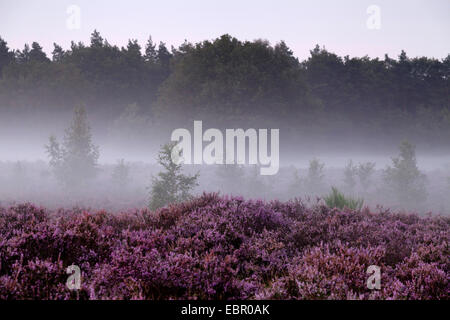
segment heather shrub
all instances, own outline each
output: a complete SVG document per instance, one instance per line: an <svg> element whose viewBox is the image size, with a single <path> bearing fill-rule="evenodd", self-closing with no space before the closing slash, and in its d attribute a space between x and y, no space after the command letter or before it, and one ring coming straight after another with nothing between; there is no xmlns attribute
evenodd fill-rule
<svg viewBox="0 0 450 320"><path fill-rule="evenodd" d="M360 199L356 199L349 197L346 196L342 193L336 188L332 186L332 190L330 194L324 197L324 199L328 207L333 208L337 208L342 209L346 208L354 210L361 210L361 209L363 205L363 199L359 198Z"/></svg>
<svg viewBox="0 0 450 320"><path fill-rule="evenodd" d="M448 268L446 272L438 263L434 262L428 263L423 261L417 253L413 253L411 256L406 258L403 262L399 264L395 271L395 276L400 282L399 288L391 293L397 299L412 299L416 300L429 299L448 299L449 289Z"/></svg>
<svg viewBox="0 0 450 320"><path fill-rule="evenodd" d="M65 289L65 282L67 277L60 261L54 262L47 260L35 259L37 260L29 260L26 264L21 260L16 262L11 267L14 271L11 275L5 275L0 277L0 299L15 299L19 297L22 299L37 299L54 300L67 299L71 297L71 292Z"/></svg>
<svg viewBox="0 0 450 320"><path fill-rule="evenodd" d="M371 291L366 287L366 269L371 265L377 265L381 266L381 259L384 253L382 247L353 248L341 243L338 243L333 245L323 244L308 250L300 257L296 259L289 265L288 274L281 278L276 280L278 283L275 290L266 290L265 294L265 298L271 299L275 298L280 299L329 299L368 298Z"/></svg>

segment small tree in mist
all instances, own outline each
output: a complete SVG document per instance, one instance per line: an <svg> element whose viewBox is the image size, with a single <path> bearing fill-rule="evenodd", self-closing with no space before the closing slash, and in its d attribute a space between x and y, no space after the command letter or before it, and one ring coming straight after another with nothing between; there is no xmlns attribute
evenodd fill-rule
<svg viewBox="0 0 450 320"><path fill-rule="evenodd" d="M324 163L321 163L318 159L314 159L310 161L307 176L305 180L305 185L309 192L313 193L317 193L322 191L324 187L324 182L323 184L324 176Z"/></svg>
<svg viewBox="0 0 450 320"><path fill-rule="evenodd" d="M175 203L185 201L192 197L191 193L194 187L198 185L197 180L200 174L198 173L192 176L182 174L182 164L176 164L172 159L172 152L175 147L176 143L170 143L163 146L158 156L157 162L163 167L164 171L160 172L157 177L152 177L152 182L149 207L152 210L163 207L171 203Z"/></svg>
<svg viewBox="0 0 450 320"><path fill-rule="evenodd" d="M356 179L358 172L358 166L354 165L352 160L350 160L344 169L344 183L347 190L352 191L353 191L355 187L357 182Z"/></svg>
<svg viewBox="0 0 450 320"><path fill-rule="evenodd" d="M97 172L97 166L99 155L99 148L92 143L92 137L85 110L82 106L74 109L74 116L70 127L66 129L62 144L57 141L56 137L52 136L49 139L49 144L45 146L50 160L49 164L58 181L67 187L73 188L79 186L93 178Z"/></svg>
<svg viewBox="0 0 450 320"><path fill-rule="evenodd" d="M127 165L124 159L120 159L115 166L112 173L111 177L114 184L116 186L120 189L124 189L128 184L130 181L130 172L129 174L130 168L128 164Z"/></svg>
<svg viewBox="0 0 450 320"><path fill-rule="evenodd" d="M411 204L409 203L417 204L426 200L427 197L425 184L426 180L426 176L418 170L415 150L415 146L404 140L399 147L400 153L399 157L392 158L393 166L388 166L384 173L384 179L388 187L398 198L403 204Z"/></svg>
<svg viewBox="0 0 450 320"><path fill-rule="evenodd" d="M300 178L299 170L295 168L293 168L294 171L293 180L290 184L288 188L289 196L297 197L301 194L303 185L303 181L301 177Z"/></svg>
<svg viewBox="0 0 450 320"><path fill-rule="evenodd" d="M374 171L376 163L372 162L367 162L365 163L360 163L357 170L357 174L359 178L360 183L363 190L365 193L369 189L371 182L371 178L375 170Z"/></svg>

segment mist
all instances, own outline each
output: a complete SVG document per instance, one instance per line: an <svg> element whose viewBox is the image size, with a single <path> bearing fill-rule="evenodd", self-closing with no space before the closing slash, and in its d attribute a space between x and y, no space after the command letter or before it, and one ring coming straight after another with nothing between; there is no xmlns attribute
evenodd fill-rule
<svg viewBox="0 0 450 320"><path fill-rule="evenodd" d="M51 208L85 207L115 211L147 207L150 195L149 190L154 176L163 169L155 162L160 148L169 141L171 125L164 124L164 135L153 126L144 125L140 128L130 126L117 128L117 122L96 121L95 117L88 117L94 144L99 146L100 153L97 176L80 190L62 188L53 174L45 148L51 134L61 138L72 119L72 112L66 112L57 116L43 115L2 117L1 124L0 197L2 205L9 205L13 203L29 202ZM325 141L312 137L299 137L294 150L288 144L293 140L283 137L284 133L281 127L280 158L280 170L275 176L261 176L255 166L197 165L185 165L182 170L187 173L200 172L198 184L194 191L195 196L207 192L218 192L223 195L241 196L247 199L284 200L299 198L313 205L330 192L332 186L337 187L348 195L364 198L364 205L374 209L379 206L396 210L407 210L421 213L430 212L448 215L450 204L449 196L450 156L439 150L432 152L425 146L417 145L417 168L427 176L426 187L427 199L418 206L400 202L392 193L385 190L383 175L386 168L392 164L392 157L398 156L398 148L391 142L384 148L377 147L375 151L369 146L363 145L335 150ZM375 168L370 178L370 188L364 189L356 176L356 186L350 190L345 185L344 168L351 159L355 165L370 162L375 163ZM324 164L323 175L318 188L312 190L306 182L310 163L314 158ZM120 159L124 160L129 170L125 181L114 181L113 172ZM192 124L185 126L191 130Z"/></svg>

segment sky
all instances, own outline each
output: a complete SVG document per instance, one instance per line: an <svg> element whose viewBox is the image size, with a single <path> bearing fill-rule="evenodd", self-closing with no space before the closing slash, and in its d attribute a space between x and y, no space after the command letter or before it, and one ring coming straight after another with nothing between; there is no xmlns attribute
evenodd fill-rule
<svg viewBox="0 0 450 320"><path fill-rule="evenodd" d="M227 33L241 40L267 39L272 45L283 39L300 59L307 58L311 49L317 44L340 55L382 57L386 54L396 58L403 48L410 57L425 56L443 59L450 53L450 0L317 0L313 1L289 0L268 1L264 0L238 0L216 1L211 0L169 1L142 1L68 0L48 1L0 0L0 37L7 41L10 48L22 49L25 43L39 42L48 54L52 51L54 41L64 48L69 48L71 40L89 43L90 35L95 28L112 44L125 46L129 38L138 39L143 47L150 34L155 42L163 41L169 46L178 46L186 40L196 42L215 38Z"/></svg>

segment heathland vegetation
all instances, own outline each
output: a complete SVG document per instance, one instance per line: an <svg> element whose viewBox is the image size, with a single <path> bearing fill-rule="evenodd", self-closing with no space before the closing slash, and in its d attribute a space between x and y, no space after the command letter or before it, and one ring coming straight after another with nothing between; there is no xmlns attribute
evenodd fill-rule
<svg viewBox="0 0 450 320"><path fill-rule="evenodd" d="M410 58L402 51L398 58L341 57L318 46L301 62L283 41L273 46L263 40L241 41L228 35L194 44L188 42L169 50L163 42L156 46L150 38L144 48L133 39L122 49L110 43L94 30L89 45L73 42L67 50L56 44L50 58L36 41L22 50L11 50L0 37L0 127L10 125L8 119L42 119L47 144L37 146L46 151L47 161L0 161L0 299L449 299L449 254L450 167L424 170L418 163L415 144L435 150L450 145L450 107L449 102L450 56L440 60L423 57ZM174 144L167 144L172 129L182 127L200 119L217 128L267 127L281 129L282 157L292 156L294 165L282 165L275 176L261 176L257 166L223 165L190 166L173 163L171 156ZM161 147L154 163L129 161L130 154L119 148L120 158L115 164L101 163L102 147L93 131L106 130L112 139L144 150L151 144ZM376 150L378 145L393 153L393 145L400 151L384 168L369 157L357 162L346 150ZM347 166L334 167L321 158L319 146L344 152ZM73 264L81 269L81 289L75 293L66 287L66 268ZM367 288L367 267L375 265L382 269L382 286L378 291ZM73 113L72 121L59 139L48 131L55 122L65 127L59 113ZM10 127L35 134L40 130L14 124ZM303 151L309 163L301 167L296 160ZM21 143L18 136L10 134L9 148Z"/></svg>
<svg viewBox="0 0 450 320"><path fill-rule="evenodd" d="M241 198L220 197L214 194L207 194L192 200L155 211L135 210L114 214L103 211L61 210L54 212L28 205L19 205L7 208L0 207L0 299L341 299L448 299L449 282L448 233L450 221L448 217L419 217L413 214L396 214L385 210L376 212L333 209L320 205L309 208L299 201L279 202L246 201ZM66 268L73 263L81 268L81 289L77 292L68 290L65 284L67 279ZM376 264L381 270L381 290L369 290L367 268Z"/></svg>

